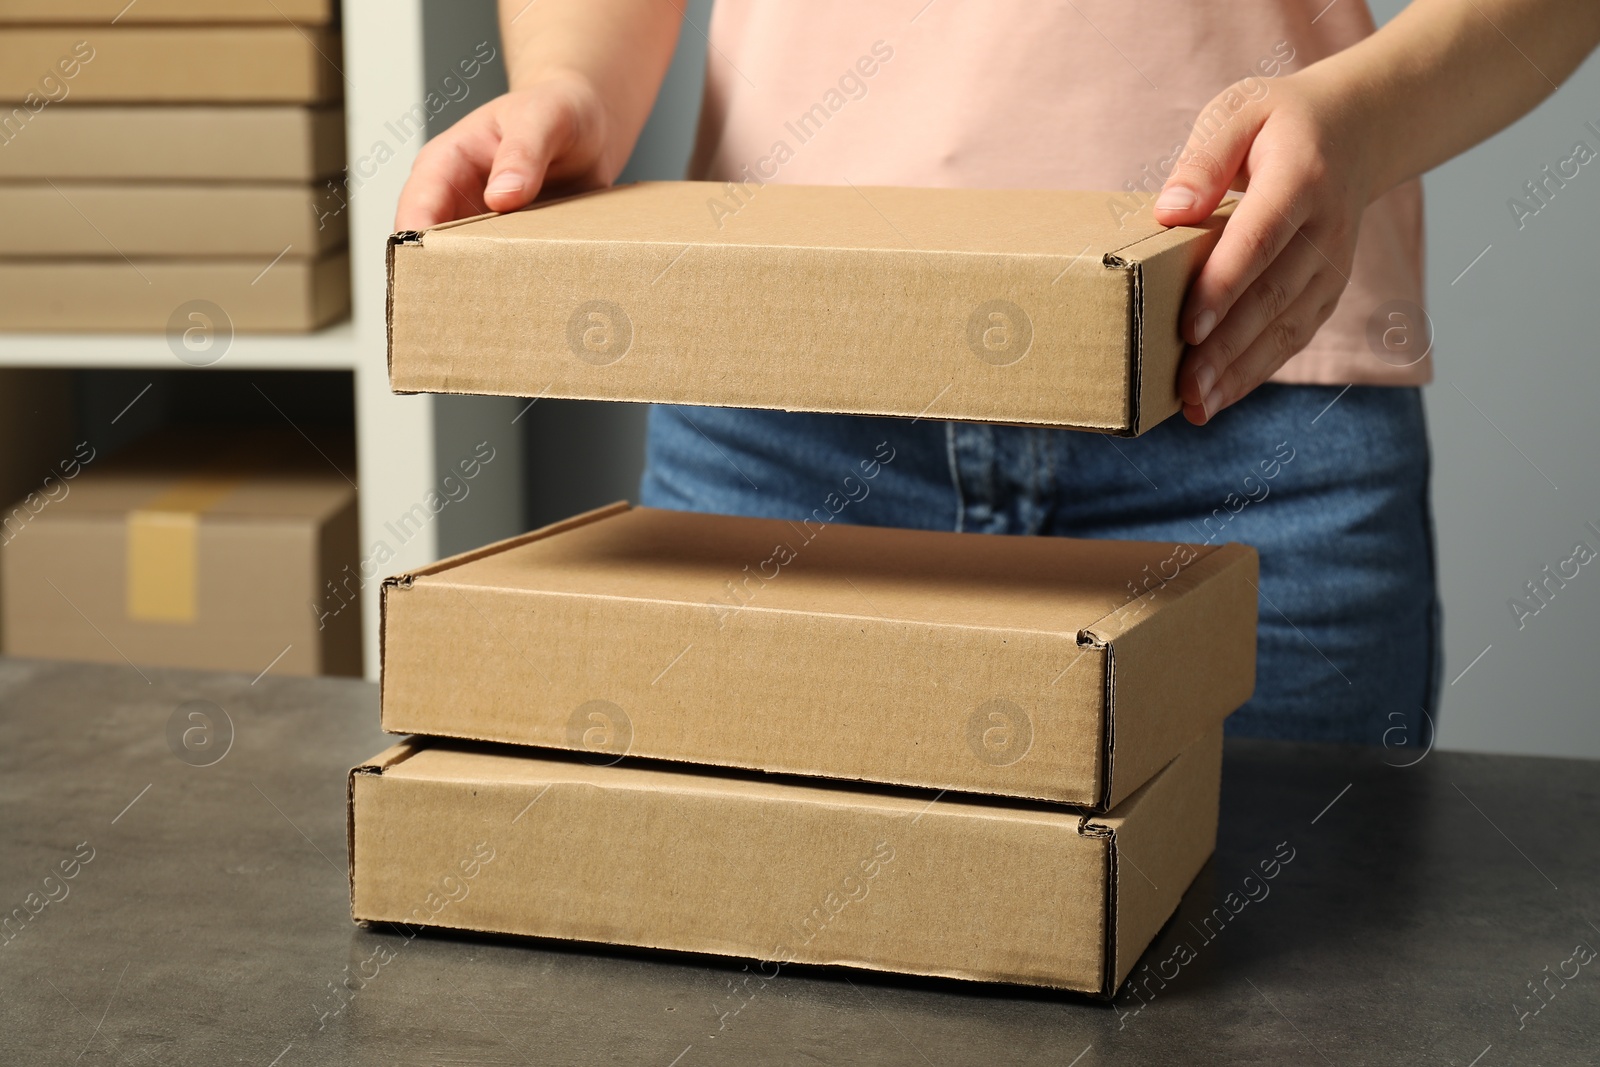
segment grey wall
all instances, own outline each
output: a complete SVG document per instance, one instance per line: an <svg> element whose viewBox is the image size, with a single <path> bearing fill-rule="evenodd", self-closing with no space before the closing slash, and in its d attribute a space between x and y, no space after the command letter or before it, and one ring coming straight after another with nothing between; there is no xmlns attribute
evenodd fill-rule
<svg viewBox="0 0 1600 1067"><path fill-rule="evenodd" d="M1434 499L1445 614L1446 667L1440 747L1600 758L1600 560L1582 568L1521 626L1509 601L1570 557L1579 540L1600 551L1600 504L1600 426L1593 413L1600 386L1595 337L1600 326L1600 160L1589 164L1520 229L1506 203L1545 167L1567 157L1579 139L1600 152L1600 134L1584 128L1591 121L1600 128L1600 64L1593 57L1567 85L1525 120L1427 176L1429 310L1435 326L1436 382L1426 391L1435 455ZM1404 6L1395 0L1378 0L1373 11L1383 21Z"/></svg>
<svg viewBox="0 0 1600 1067"><path fill-rule="evenodd" d="M1506 202L1543 168L1567 156L1578 139L1599 151L1600 130L1600 63L1592 59L1563 89L1527 119L1427 177L1429 302L1436 335L1437 382L1426 391L1434 441L1439 568L1446 615L1446 668L1439 745L1450 748L1600 758L1600 559L1548 596L1548 605L1520 622L1508 602L1569 557L1580 540L1600 551L1600 424L1591 413L1600 392L1600 292L1595 291L1600 244L1600 160L1590 164L1519 230ZM642 412L626 406L539 403L528 415L529 519L542 521L635 492L639 464ZM689 148L704 62L708 0L695 0L667 86L625 177L680 177ZM451 0L444 30L464 51L464 0ZM1404 6L1400 0L1374 0L1374 13L1382 23Z"/></svg>

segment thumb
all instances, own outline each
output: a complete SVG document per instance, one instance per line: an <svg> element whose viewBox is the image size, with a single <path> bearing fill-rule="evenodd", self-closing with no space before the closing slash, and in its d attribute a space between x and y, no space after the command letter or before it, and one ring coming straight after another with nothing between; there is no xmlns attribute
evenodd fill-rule
<svg viewBox="0 0 1600 1067"><path fill-rule="evenodd" d="M537 196L548 162L548 148L533 131L519 129L506 132L498 147L484 191L484 201L490 210L503 213L523 208Z"/></svg>
<svg viewBox="0 0 1600 1067"><path fill-rule="evenodd" d="M484 191L485 206L496 212L514 211L532 202L539 192L554 157L568 147L574 135L576 120L562 98L540 95L501 115L499 123L500 139Z"/></svg>
<svg viewBox="0 0 1600 1067"><path fill-rule="evenodd" d="M1165 226L1190 225L1201 222L1212 214L1230 189L1243 166L1250 147L1266 118L1266 111L1247 102L1241 107L1230 102L1244 99L1243 94L1232 87L1217 96L1200 112L1173 172L1164 184L1154 206L1155 219Z"/></svg>

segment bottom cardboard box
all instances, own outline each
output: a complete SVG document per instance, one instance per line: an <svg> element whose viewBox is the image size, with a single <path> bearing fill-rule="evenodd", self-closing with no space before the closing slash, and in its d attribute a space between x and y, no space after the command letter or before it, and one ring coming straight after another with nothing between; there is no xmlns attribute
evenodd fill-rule
<svg viewBox="0 0 1600 1067"><path fill-rule="evenodd" d="M1221 728L1213 730L1107 815L1090 815L1065 807L767 777L655 764L592 765L576 755L413 738L350 772L351 911L354 919L514 934L760 959L777 969L790 962L1054 987L1110 998L1168 917L1215 845L1221 763Z"/></svg>
<svg viewBox="0 0 1600 1067"><path fill-rule="evenodd" d="M196 329L203 331L202 343L209 344L215 331L307 332L347 316L351 291L349 253L341 251L316 259L184 260L104 258L100 259L13 259L0 261L0 290L8 298L0 304L0 331L144 332L183 338Z"/></svg>

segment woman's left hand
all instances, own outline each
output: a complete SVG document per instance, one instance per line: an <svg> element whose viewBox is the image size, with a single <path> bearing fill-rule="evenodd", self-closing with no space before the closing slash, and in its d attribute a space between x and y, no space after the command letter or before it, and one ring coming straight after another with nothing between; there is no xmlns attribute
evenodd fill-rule
<svg viewBox="0 0 1600 1067"><path fill-rule="evenodd" d="M1313 70L1266 82L1228 88L1207 106L1155 204L1155 219L1164 225L1198 224L1210 215L1232 187L1246 190L1192 286L1180 319L1180 330L1190 345L1179 373L1179 392L1188 421L1201 425L1265 381L1308 342L1333 311L1349 279L1361 218L1374 190L1362 109Z"/></svg>

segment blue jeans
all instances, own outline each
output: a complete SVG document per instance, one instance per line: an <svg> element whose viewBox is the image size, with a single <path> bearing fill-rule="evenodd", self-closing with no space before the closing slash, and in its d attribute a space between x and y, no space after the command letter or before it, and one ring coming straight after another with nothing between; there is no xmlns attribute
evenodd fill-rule
<svg viewBox="0 0 1600 1067"><path fill-rule="evenodd" d="M791 519L839 510L834 521L956 531L1201 543L1246 542L1261 553L1258 679L1254 697L1227 721L1231 735L1378 744L1418 754L1430 742L1442 660L1429 491L1429 452L1420 391L1416 388L1264 386L1201 429L1175 416L1135 440L1064 430L786 412L657 406L651 410L641 502L656 507ZM882 441L894 450L865 495L838 508L844 478L873 456Z"/></svg>

